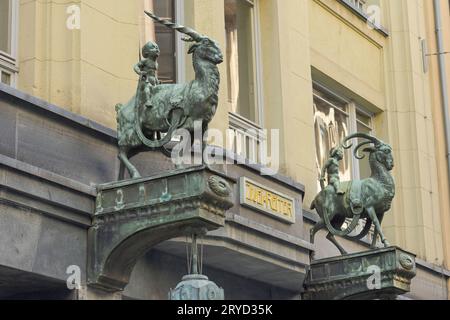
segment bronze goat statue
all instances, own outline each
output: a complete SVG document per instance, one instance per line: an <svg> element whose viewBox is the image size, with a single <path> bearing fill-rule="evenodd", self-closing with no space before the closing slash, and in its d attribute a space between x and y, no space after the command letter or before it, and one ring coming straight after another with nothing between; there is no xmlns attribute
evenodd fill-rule
<svg viewBox="0 0 450 320"><path fill-rule="evenodd" d="M193 42L188 51L192 56L195 79L187 84L158 84L149 89L149 84L141 80L138 85L137 94L125 105L120 104L116 106L118 127L119 158L121 162L119 176L119 180L124 179L124 171L126 167L132 179L139 178L140 174L134 165L130 162L129 158L141 151L154 150L165 151L165 145L170 142L177 129L183 128L190 132L192 137L194 129L194 123L201 122L202 137L206 131L215 114L218 104L218 96L220 76L217 64L223 63L223 55L217 43L206 36L200 34L189 28L177 25L167 20L162 19L146 11L146 14L159 23L189 36L183 40L189 42ZM144 92L151 90L151 97L147 100Z"/></svg>
<svg viewBox="0 0 450 320"><path fill-rule="evenodd" d="M346 143L355 138L366 139L355 147L353 153L357 159L362 159L358 152L363 146L372 145L362 150L369 154L371 173L369 178L359 181L341 182L339 186L340 193L330 184L321 191L312 202L311 209L315 209L321 218L310 232L310 239L313 244L315 235L319 230L327 228L328 233L327 238L337 247L341 254L346 254L345 249L336 241L335 236L346 236L351 238L362 239L368 234L373 222L375 229L372 241L372 249L376 246L377 235L380 235L383 245L388 248L389 244L382 231L381 225L385 212L390 210L392 201L395 195L395 182L390 172L394 167L392 149L389 145L374 137L363 133L356 133L345 138L341 146L346 149L350 149L354 145ZM357 236L349 236L356 228L360 219L366 219L366 223L362 231ZM347 217L353 220L348 227L342 230Z"/></svg>

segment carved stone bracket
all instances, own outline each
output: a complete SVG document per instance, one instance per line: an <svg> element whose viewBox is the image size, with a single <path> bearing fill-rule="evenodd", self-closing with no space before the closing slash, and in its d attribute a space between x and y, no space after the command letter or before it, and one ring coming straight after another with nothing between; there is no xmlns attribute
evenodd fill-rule
<svg viewBox="0 0 450 320"><path fill-rule="evenodd" d="M151 177L111 183L99 186L93 225L89 231L88 240L89 249L88 260L88 285L112 292L123 290L128 283L132 271L138 259L156 244L175 237L190 235L194 233L201 234L225 226L225 212L233 206L232 198L234 193L233 187L236 182L220 174L202 166L193 168L178 170Z"/></svg>
<svg viewBox="0 0 450 320"><path fill-rule="evenodd" d="M415 255L414 255L396 247L390 247L388 248L378 249L360 253L346 255L333 258L318 260L312 262L304 284L305 292L302 297L306 300L330 300L353 299L394 299L398 296L409 292L411 281L416 275Z"/></svg>

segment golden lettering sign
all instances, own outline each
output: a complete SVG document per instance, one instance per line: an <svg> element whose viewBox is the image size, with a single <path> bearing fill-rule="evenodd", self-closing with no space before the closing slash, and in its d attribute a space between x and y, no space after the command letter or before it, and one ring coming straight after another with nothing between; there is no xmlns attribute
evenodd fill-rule
<svg viewBox="0 0 450 320"><path fill-rule="evenodd" d="M261 212L266 213L274 217L291 223L295 223L295 203L293 198L276 191L270 189L245 177L242 177L240 182L241 194L240 201L242 205L255 209Z"/></svg>

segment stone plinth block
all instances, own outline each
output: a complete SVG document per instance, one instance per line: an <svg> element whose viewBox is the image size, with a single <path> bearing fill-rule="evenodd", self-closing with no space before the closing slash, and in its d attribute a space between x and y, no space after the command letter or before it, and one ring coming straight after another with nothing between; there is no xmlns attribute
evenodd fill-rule
<svg viewBox="0 0 450 320"><path fill-rule="evenodd" d="M311 264L304 284L305 292L303 296L305 300L329 300L352 299L394 299L399 295L405 294L410 291L411 280L415 277L416 273L415 255L414 255L396 247L389 247L387 248L372 250L365 252L345 255L336 257L313 261Z"/></svg>
<svg viewBox="0 0 450 320"><path fill-rule="evenodd" d="M235 182L223 175L201 166L182 170L177 170L151 177L105 184L98 187L98 193L92 227L89 231L88 278L88 284L109 291L122 291L128 283L130 275L137 260L156 244L175 237L190 235L194 233L201 234L223 227L225 223L225 212L233 206L233 198Z"/></svg>

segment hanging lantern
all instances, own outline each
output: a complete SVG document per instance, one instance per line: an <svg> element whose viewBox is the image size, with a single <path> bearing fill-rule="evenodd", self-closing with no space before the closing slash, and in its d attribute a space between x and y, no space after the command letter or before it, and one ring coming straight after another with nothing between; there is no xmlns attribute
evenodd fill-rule
<svg viewBox="0 0 450 320"><path fill-rule="evenodd" d="M189 272L190 274L183 277L181 282L177 285L175 289L171 289L169 295L169 300L224 300L224 290L216 285L215 283L209 280L207 276L201 274L202 266L202 261L199 261L198 257L197 236L195 233L192 237L192 248L190 258L188 253L188 260Z"/></svg>

